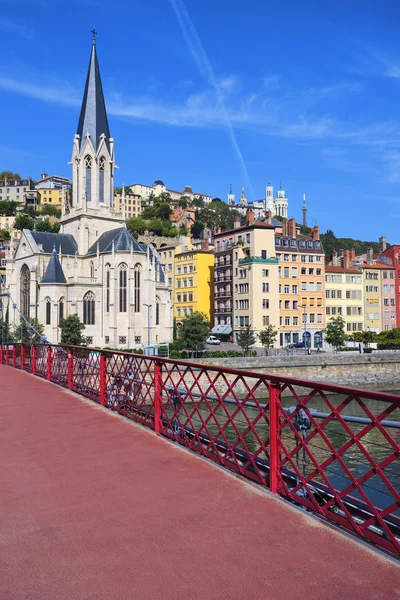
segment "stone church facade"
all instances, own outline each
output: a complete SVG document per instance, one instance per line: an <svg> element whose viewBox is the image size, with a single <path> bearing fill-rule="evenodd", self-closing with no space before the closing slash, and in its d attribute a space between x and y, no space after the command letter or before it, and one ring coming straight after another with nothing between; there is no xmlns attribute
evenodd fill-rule
<svg viewBox="0 0 400 600"><path fill-rule="evenodd" d="M152 345L170 341L172 337L172 316L171 293L166 281L159 254L153 246L139 243L126 229L123 214L115 211L113 205L114 175L114 141L110 134L99 69L95 41L93 40L88 72L77 132L74 138L72 158L73 184L71 197L65 197L62 209L60 234L24 230L19 241L11 245L7 265L7 282L11 296L25 316L37 319L44 327L44 335L52 344L60 341L59 320L76 313L86 327L84 333L89 339L89 343L98 346L110 346L121 349L147 345L149 339Z"/></svg>

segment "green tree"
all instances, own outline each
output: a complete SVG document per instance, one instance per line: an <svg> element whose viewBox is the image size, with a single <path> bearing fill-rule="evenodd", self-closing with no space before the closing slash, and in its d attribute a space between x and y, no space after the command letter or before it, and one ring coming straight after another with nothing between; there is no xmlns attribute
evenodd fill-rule
<svg viewBox="0 0 400 600"><path fill-rule="evenodd" d="M346 339L345 326L345 322L342 317L338 316L339 317L332 317L327 325L324 333L326 342L332 346L337 350L344 346Z"/></svg>
<svg viewBox="0 0 400 600"><path fill-rule="evenodd" d="M202 237L205 227L205 223L201 221L197 220L196 219L191 228L191 233L194 239L199 239Z"/></svg>
<svg viewBox="0 0 400 600"><path fill-rule="evenodd" d="M52 232L55 233L59 233L61 225L61 223L59 222L55 222L52 226Z"/></svg>
<svg viewBox="0 0 400 600"><path fill-rule="evenodd" d="M250 325L249 325L239 333L236 341L239 346L243 349L244 356L248 356L249 350L251 346L255 343L257 338L255 332L252 330Z"/></svg>
<svg viewBox="0 0 400 600"><path fill-rule="evenodd" d="M34 222L32 218L27 215L23 214L21 214L16 217L14 224L14 228L21 231L24 229L33 230L34 228Z"/></svg>
<svg viewBox="0 0 400 600"><path fill-rule="evenodd" d="M169 220L172 213L172 211L171 207L168 203L164 202L163 202L156 206L156 216L161 219L164 220Z"/></svg>
<svg viewBox="0 0 400 600"><path fill-rule="evenodd" d="M146 206L142 212L141 217L146 220L149 220L155 218L156 214L156 210L155 210L154 206Z"/></svg>
<svg viewBox="0 0 400 600"><path fill-rule="evenodd" d="M21 178L20 174L11 172L12 171L5 170L0 172L0 180L5 180L3 179L12 180L16 180L21 179Z"/></svg>
<svg viewBox="0 0 400 600"><path fill-rule="evenodd" d="M377 341L377 334L374 332L369 330L365 330L361 332L362 336L362 340L361 341L368 347L370 343Z"/></svg>
<svg viewBox="0 0 400 600"><path fill-rule="evenodd" d="M40 214L43 215L54 216L58 218L61 216L61 212L59 208L50 204L46 203L47 204L43 204L40 208Z"/></svg>
<svg viewBox="0 0 400 600"><path fill-rule="evenodd" d="M195 352L196 356L199 351L204 345L209 333L209 329L210 325L205 314L198 312L194 312L192 315L184 319L179 336L185 349Z"/></svg>
<svg viewBox="0 0 400 600"><path fill-rule="evenodd" d="M28 323L23 319L22 324L15 325L14 329L11 334L13 341L18 342L28 343L31 341L35 343L40 342L44 332L44 327L39 323L37 319L32 319L27 319ZM33 326L35 330L31 330L29 324ZM22 332L22 338L20 337Z"/></svg>
<svg viewBox="0 0 400 600"><path fill-rule="evenodd" d="M53 229L51 224L48 219L46 219L36 223L35 229L36 231L47 232L51 232Z"/></svg>
<svg viewBox="0 0 400 600"><path fill-rule="evenodd" d="M205 207L205 205L204 201L202 197L198 198L194 198L192 202L192 205L197 208L201 209Z"/></svg>
<svg viewBox="0 0 400 600"><path fill-rule="evenodd" d="M67 317L60 320L59 326L61 330L61 344L72 346L80 346L86 344L86 338L81 334L85 329L85 325L80 321L79 316L75 314Z"/></svg>
<svg viewBox="0 0 400 600"><path fill-rule="evenodd" d="M262 331L260 331L259 336L260 341L263 347L269 348L274 346L274 345L278 331L274 326L270 324Z"/></svg>
<svg viewBox="0 0 400 600"><path fill-rule="evenodd" d="M4 229L0 229L0 239L10 239L10 232L8 230Z"/></svg>

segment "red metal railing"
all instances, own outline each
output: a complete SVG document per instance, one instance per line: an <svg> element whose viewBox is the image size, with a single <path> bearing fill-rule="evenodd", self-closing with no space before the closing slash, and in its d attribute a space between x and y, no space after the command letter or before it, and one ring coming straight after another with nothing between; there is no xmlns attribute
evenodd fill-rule
<svg viewBox="0 0 400 600"><path fill-rule="evenodd" d="M283 497L337 524L394 555L400 555L400 396L275 376L240 370L110 351L101 351L78 347L66 348L59 346L15 344L0 348L0 363L20 368L77 392L119 413L264 486Z"/></svg>

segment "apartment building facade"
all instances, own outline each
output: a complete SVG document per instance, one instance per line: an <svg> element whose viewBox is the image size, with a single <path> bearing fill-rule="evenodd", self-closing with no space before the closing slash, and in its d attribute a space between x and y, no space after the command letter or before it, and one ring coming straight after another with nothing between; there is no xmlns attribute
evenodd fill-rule
<svg viewBox="0 0 400 600"><path fill-rule="evenodd" d="M335 317L342 317L345 323L345 330L347 334L363 331L364 327L364 291L363 276L361 270L351 269L339 266L325 266L325 306L326 322Z"/></svg>
<svg viewBox="0 0 400 600"><path fill-rule="evenodd" d="M25 179L11 180L0 180L0 200L4 200L13 201L20 203L25 203L25 195L27 191L34 190L34 183L31 177Z"/></svg>
<svg viewBox="0 0 400 600"><path fill-rule="evenodd" d="M375 264L363 263L363 270L364 302L364 312L365 316L364 321L364 329L378 333L382 330L382 288L381 271L380 267Z"/></svg>
<svg viewBox="0 0 400 600"><path fill-rule="evenodd" d="M208 250L201 250L191 249L179 253L175 253L174 260L174 287L173 296L174 316L178 321L190 316L195 312L199 312L204 313L211 324L213 323L214 315L214 254Z"/></svg>
<svg viewBox="0 0 400 600"><path fill-rule="evenodd" d="M381 292L382 296L381 300L382 308L382 330L387 331L397 327L396 310L396 287L395 280L396 270L389 266L379 263L381 274Z"/></svg>
<svg viewBox="0 0 400 600"><path fill-rule="evenodd" d="M142 212L142 204L141 195L134 193L115 193L114 196L114 210L118 213L123 213L126 219L134 218L139 216Z"/></svg>
<svg viewBox="0 0 400 600"><path fill-rule="evenodd" d="M322 331L325 327L325 258L320 238L319 227L311 228L309 237L301 235L296 225L295 218L283 222L281 232L275 232L275 245L276 257L279 263L278 273L279 277L279 342L281 346L303 342L310 348L320 348L323 344L323 335Z"/></svg>

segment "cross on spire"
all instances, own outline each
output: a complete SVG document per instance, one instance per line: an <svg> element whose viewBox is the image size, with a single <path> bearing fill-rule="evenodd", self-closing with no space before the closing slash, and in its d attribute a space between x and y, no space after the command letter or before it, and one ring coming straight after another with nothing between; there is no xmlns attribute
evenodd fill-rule
<svg viewBox="0 0 400 600"><path fill-rule="evenodd" d="M96 35L99 33L95 30L95 26L94 25L92 31L91 29L92 37L92 44L95 45L96 43Z"/></svg>

